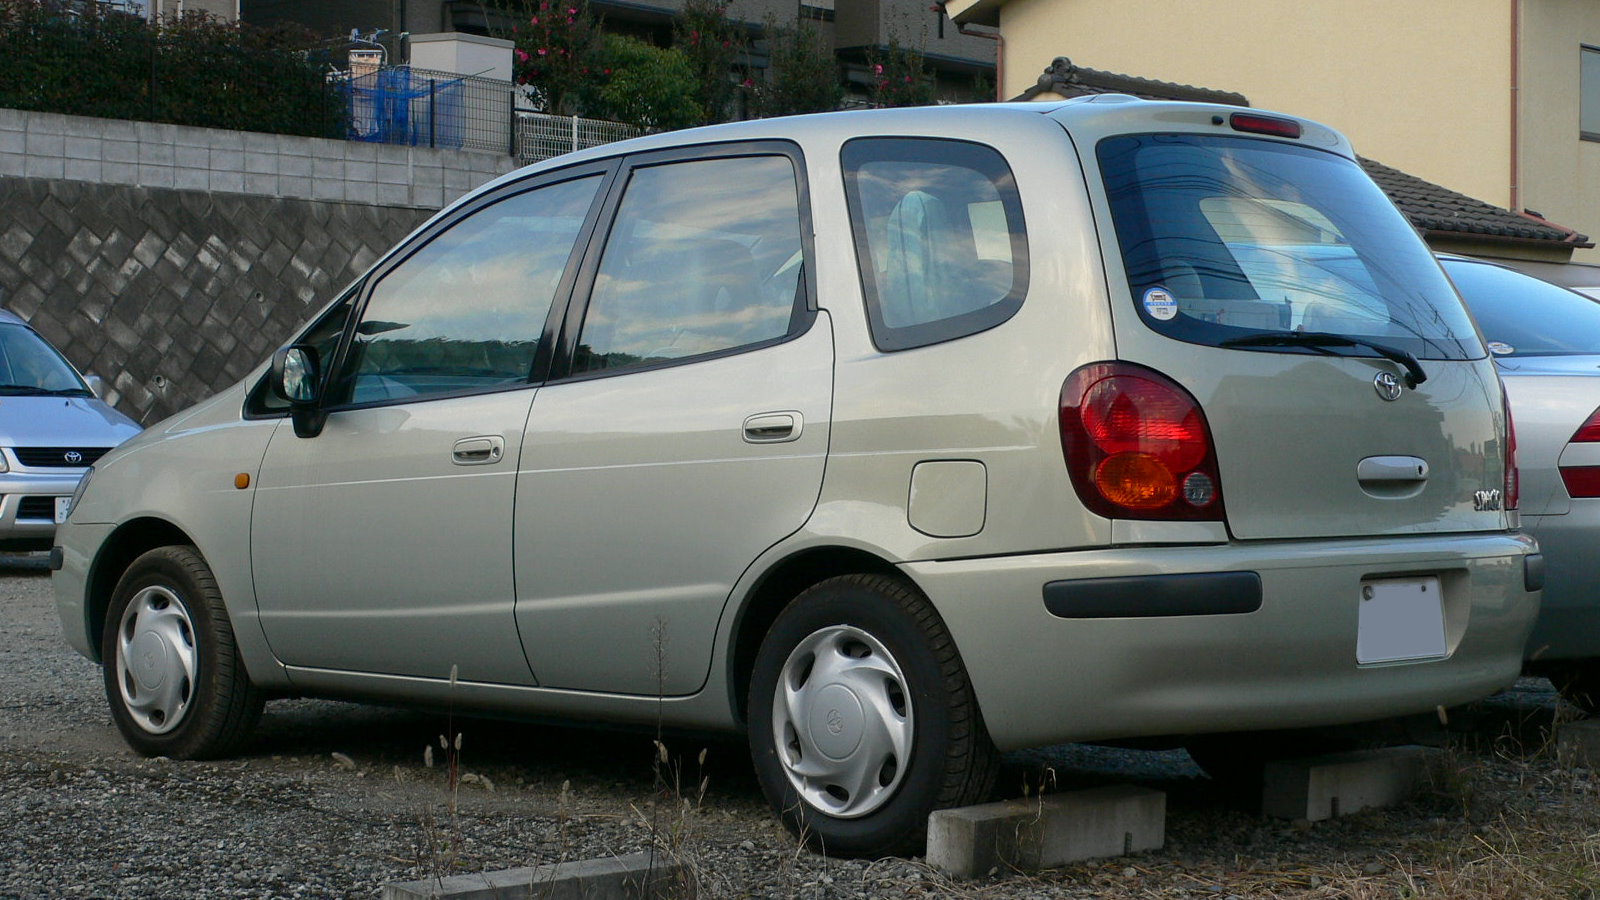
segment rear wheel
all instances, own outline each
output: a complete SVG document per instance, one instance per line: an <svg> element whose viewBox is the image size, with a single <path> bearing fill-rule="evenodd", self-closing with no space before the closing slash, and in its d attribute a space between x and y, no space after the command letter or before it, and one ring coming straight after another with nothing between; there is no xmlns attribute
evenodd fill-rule
<svg viewBox="0 0 1600 900"><path fill-rule="evenodd" d="M1584 659L1556 664L1548 673L1549 678L1564 700L1581 709L1585 714L1593 716L1600 712L1600 660Z"/></svg>
<svg viewBox="0 0 1600 900"><path fill-rule="evenodd" d="M852 575L827 580L802 593L777 618L759 650L753 673L749 708L752 757L765 795L788 827L818 851L841 856L875 856L920 851L928 814L936 809L973 803L988 797L998 764L957 650L931 603L904 583L879 575Z"/></svg>
<svg viewBox="0 0 1600 900"><path fill-rule="evenodd" d="M193 546L172 546L155 549L138 557L121 578L109 606L102 644L104 683L113 718L128 744L144 755L189 759L210 758L229 754L247 739L262 710L263 696L251 683L239 656L224 602L209 567Z"/></svg>

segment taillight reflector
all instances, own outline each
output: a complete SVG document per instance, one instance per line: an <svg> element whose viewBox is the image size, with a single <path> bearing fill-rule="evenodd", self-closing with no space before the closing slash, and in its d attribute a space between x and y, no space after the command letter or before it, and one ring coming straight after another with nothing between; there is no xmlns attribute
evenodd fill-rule
<svg viewBox="0 0 1600 900"><path fill-rule="evenodd" d="M1591 415L1579 428L1571 438L1569 443L1593 443L1600 442L1600 409L1596 409Z"/></svg>
<svg viewBox="0 0 1600 900"><path fill-rule="evenodd" d="M1106 517L1166 520L1220 520L1224 518L1217 466L1207 424L1197 401L1181 387L1156 371L1125 363L1097 363L1077 369L1064 383L1060 399L1059 418L1064 455L1075 490L1088 509Z"/></svg>
<svg viewBox="0 0 1600 900"><path fill-rule="evenodd" d="M1560 473L1568 494L1573 498L1591 498L1600 497L1600 466L1584 466L1580 467L1561 467Z"/></svg>
<svg viewBox="0 0 1600 900"><path fill-rule="evenodd" d="M1504 484L1504 508L1509 511L1518 509L1520 497L1520 478L1517 463L1517 443L1514 422L1510 404L1502 384L1501 389L1503 406L1506 424L1506 450Z"/></svg>
<svg viewBox="0 0 1600 900"><path fill-rule="evenodd" d="M1251 114L1235 113L1230 116L1229 121L1232 128L1237 131L1298 139L1302 134L1302 127L1299 122L1289 119Z"/></svg>

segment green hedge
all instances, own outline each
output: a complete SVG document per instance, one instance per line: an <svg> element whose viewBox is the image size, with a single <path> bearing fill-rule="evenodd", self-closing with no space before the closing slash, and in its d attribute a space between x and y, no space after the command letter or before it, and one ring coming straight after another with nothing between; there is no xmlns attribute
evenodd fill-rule
<svg viewBox="0 0 1600 900"><path fill-rule="evenodd" d="M340 91L324 77L325 68L295 48L309 44L305 32L225 24L203 15L188 14L156 26L140 17L64 0L0 0L0 107L100 117L311 136L344 137L348 108Z"/></svg>

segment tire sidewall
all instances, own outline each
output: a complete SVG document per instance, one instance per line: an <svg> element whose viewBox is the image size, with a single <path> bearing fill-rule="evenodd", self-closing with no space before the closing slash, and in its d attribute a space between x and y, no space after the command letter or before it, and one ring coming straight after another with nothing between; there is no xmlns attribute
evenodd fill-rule
<svg viewBox="0 0 1600 900"><path fill-rule="evenodd" d="M216 617L212 614L211 601L221 601L197 582L181 560L182 549L160 548L138 558L119 581L108 609L102 641L103 680L113 719L127 742L142 755L190 758L208 737L202 732L216 719L211 708L216 702L217 655L219 651ZM189 708L177 727L157 735L140 727L127 710L118 681L117 646L122 618L130 602L140 591L153 586L165 587L174 594L191 621L196 651L196 682Z"/></svg>
<svg viewBox="0 0 1600 900"><path fill-rule="evenodd" d="M888 855L912 849L907 835L921 835L938 799L950 738L944 677L924 632L891 599L859 582L837 579L821 584L799 596L774 622L758 653L751 679L749 737L756 773L764 794L792 830L827 854L846 856ZM837 818L806 804L789 780L773 736L773 707L781 668L794 648L815 630L844 624L863 630L881 642L901 668L913 714L913 744L906 772L894 794L882 807L860 818Z"/></svg>

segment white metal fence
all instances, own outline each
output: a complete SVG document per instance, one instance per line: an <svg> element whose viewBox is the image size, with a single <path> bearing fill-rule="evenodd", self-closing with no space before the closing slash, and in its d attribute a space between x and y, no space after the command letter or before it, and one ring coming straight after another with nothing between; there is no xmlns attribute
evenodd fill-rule
<svg viewBox="0 0 1600 900"><path fill-rule="evenodd" d="M641 135L643 131L635 126L614 122L556 115L519 109L515 115L515 153L518 163L525 165L577 150L601 145Z"/></svg>

